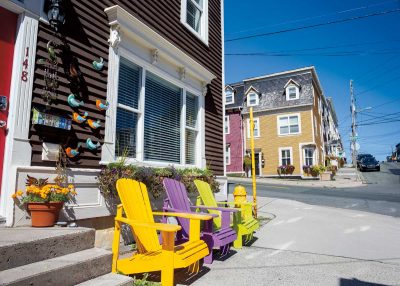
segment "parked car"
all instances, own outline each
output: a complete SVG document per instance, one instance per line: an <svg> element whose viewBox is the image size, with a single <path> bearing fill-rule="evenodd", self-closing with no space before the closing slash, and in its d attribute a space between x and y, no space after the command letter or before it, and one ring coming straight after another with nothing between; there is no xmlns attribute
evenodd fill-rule
<svg viewBox="0 0 400 286"><path fill-rule="evenodd" d="M375 170L380 171L380 163L373 157L365 157L361 160L360 165L360 171Z"/></svg>
<svg viewBox="0 0 400 286"><path fill-rule="evenodd" d="M365 158L374 158L374 156L370 154L358 154L357 157L357 168L360 168L360 162Z"/></svg>

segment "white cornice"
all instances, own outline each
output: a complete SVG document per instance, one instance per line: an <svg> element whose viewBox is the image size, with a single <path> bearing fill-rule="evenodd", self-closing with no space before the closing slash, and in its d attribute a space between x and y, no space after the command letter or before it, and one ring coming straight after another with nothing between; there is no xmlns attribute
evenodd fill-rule
<svg viewBox="0 0 400 286"><path fill-rule="evenodd" d="M152 51L157 50L157 54L159 58L163 58L180 69L185 69L185 73L190 75L202 82L206 83L210 83L212 79L216 78L216 76L173 44L127 11L118 5L115 5L104 10L108 17L110 27L118 27L123 43L127 37L140 43Z"/></svg>

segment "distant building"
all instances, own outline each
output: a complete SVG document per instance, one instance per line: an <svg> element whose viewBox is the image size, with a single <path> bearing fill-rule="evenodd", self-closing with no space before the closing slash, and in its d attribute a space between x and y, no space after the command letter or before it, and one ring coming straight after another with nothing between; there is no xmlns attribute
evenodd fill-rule
<svg viewBox="0 0 400 286"><path fill-rule="evenodd" d="M337 127L337 120L333 105L332 99L326 99L314 67L303 68L243 80L243 87L244 93L242 114L243 118L244 154L250 153L249 107L253 106L254 120L254 129L256 161L256 174L260 176L276 176L278 167L284 165L293 165L295 169L292 175L299 176L304 176L303 166L307 166L325 164L326 156L334 154L338 155L342 145ZM229 148L231 154L237 152L231 143ZM242 88L241 84L234 84ZM227 143L232 141L227 138Z"/></svg>
<svg viewBox="0 0 400 286"><path fill-rule="evenodd" d="M243 123L241 113L243 103L244 89L244 84L242 83L227 85L225 89L225 122L224 126L225 140L225 153L226 173L243 173L243 162L244 150Z"/></svg>

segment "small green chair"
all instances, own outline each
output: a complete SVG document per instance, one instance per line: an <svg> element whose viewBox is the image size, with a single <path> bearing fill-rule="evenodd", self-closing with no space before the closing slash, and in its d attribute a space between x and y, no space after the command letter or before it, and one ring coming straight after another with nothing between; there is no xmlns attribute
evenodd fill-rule
<svg viewBox="0 0 400 286"><path fill-rule="evenodd" d="M235 207L236 205L240 205L240 212L233 214L233 227L237 233L237 238L233 244L234 248L242 248L243 242L243 236L246 236L245 244L253 238L253 234L259 227L259 222L253 217L252 212L252 207L254 204L250 202L217 202L214 196L210 186L208 183L200 180L193 180L198 190L200 195L197 199L196 205L199 206L203 205L209 207L213 207L217 208L221 206L218 205L227 205L230 207ZM212 214L218 214L220 218L213 218L214 225L217 229L221 228L221 224L220 211L216 210L210 210L209 208L208 212Z"/></svg>

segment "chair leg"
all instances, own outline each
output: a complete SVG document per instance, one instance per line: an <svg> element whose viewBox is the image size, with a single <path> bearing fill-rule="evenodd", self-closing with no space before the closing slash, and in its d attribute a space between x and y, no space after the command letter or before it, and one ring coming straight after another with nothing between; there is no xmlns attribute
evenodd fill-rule
<svg viewBox="0 0 400 286"><path fill-rule="evenodd" d="M213 250L211 247L210 252L207 256L204 257L204 263L207 264L212 264L213 262Z"/></svg>
<svg viewBox="0 0 400 286"><path fill-rule="evenodd" d="M240 233L238 233L237 238L234 242L233 245L233 247L237 249L241 249L243 244L242 239L242 234Z"/></svg>
<svg viewBox="0 0 400 286"><path fill-rule="evenodd" d="M168 266L161 270L161 285L164 286L173 286L174 284L174 268L170 266Z"/></svg>
<svg viewBox="0 0 400 286"><path fill-rule="evenodd" d="M121 228L121 226L119 222L115 222L114 236L113 240L112 249L112 272L115 273L117 272L117 263L119 255L119 243Z"/></svg>

